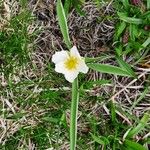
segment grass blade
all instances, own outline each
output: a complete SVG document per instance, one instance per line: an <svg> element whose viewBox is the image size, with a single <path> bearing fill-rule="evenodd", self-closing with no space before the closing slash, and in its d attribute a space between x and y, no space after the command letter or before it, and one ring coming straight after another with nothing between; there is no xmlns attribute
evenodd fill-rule
<svg viewBox="0 0 150 150"><path fill-rule="evenodd" d="M147 10L150 9L150 0L147 0Z"/></svg>
<svg viewBox="0 0 150 150"><path fill-rule="evenodd" d="M142 48L139 49L140 52L142 49L147 47L150 43L150 37L142 44Z"/></svg>
<svg viewBox="0 0 150 150"><path fill-rule="evenodd" d="M147 149L140 144L133 141L127 140L126 141L125 139L124 144L128 149L137 150L145 150Z"/></svg>
<svg viewBox="0 0 150 150"><path fill-rule="evenodd" d="M68 16L68 13L71 6L71 0L65 0L64 9L66 17Z"/></svg>
<svg viewBox="0 0 150 150"><path fill-rule="evenodd" d="M57 3L57 12L58 20L61 31L62 32L65 43L67 46L69 50L72 46L71 45L71 41L70 41L68 29L66 16L65 13L63 6L61 2L61 0L58 0Z"/></svg>
<svg viewBox="0 0 150 150"><path fill-rule="evenodd" d="M73 5L76 10L79 14L79 15L84 16L87 14L81 9L81 2L78 0L73 0Z"/></svg>
<svg viewBox="0 0 150 150"><path fill-rule="evenodd" d="M127 138L131 138L139 133L145 126L150 118L150 114L147 113L146 112L137 126L131 130L130 131L127 136Z"/></svg>
<svg viewBox="0 0 150 150"><path fill-rule="evenodd" d="M106 145L109 144L109 140L106 138L102 136L98 137L92 134L91 135L94 141L102 145Z"/></svg>
<svg viewBox="0 0 150 150"><path fill-rule="evenodd" d="M117 12L118 15L120 19L128 23L136 24L136 25L144 23L143 22L143 20L139 18L129 17L127 17L125 13L123 13Z"/></svg>
<svg viewBox="0 0 150 150"><path fill-rule="evenodd" d="M122 60L123 59L117 56L116 58L118 63L122 69L129 73L130 75L131 76L136 78L136 76L135 72L131 69L130 65L126 63L126 62Z"/></svg>
<svg viewBox="0 0 150 150"><path fill-rule="evenodd" d="M150 89L147 87L136 101L135 100L132 106L131 105L130 111L132 111L137 104L144 98L145 98L145 96L149 91Z"/></svg>
<svg viewBox="0 0 150 150"><path fill-rule="evenodd" d="M120 36L126 27L126 23L125 22L121 22L121 23L118 28L117 33L117 38Z"/></svg>
<svg viewBox="0 0 150 150"><path fill-rule="evenodd" d="M115 66L103 64L91 63L93 64L88 64L88 67L94 70L99 72L112 74L116 75L127 76L132 76L130 74L121 68Z"/></svg>

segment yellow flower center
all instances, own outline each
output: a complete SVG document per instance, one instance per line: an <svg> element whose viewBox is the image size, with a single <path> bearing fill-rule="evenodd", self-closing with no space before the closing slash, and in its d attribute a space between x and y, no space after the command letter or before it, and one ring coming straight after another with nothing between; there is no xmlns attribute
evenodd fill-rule
<svg viewBox="0 0 150 150"><path fill-rule="evenodd" d="M68 70L72 70L76 69L76 68L78 64L78 59L76 57L70 56L65 62L65 66Z"/></svg>

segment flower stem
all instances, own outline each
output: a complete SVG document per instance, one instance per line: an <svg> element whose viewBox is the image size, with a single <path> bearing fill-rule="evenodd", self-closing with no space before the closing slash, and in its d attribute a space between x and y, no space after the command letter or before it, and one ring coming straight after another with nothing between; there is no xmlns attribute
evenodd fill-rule
<svg viewBox="0 0 150 150"><path fill-rule="evenodd" d="M71 112L70 127L70 150L75 150L76 148L77 131L77 122L78 106L79 97L78 86L78 78L76 78L72 84L72 97L71 108Z"/></svg>

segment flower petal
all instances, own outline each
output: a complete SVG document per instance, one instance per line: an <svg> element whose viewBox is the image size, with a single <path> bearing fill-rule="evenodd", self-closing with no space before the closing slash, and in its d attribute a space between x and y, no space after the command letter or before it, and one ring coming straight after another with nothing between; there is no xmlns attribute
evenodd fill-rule
<svg viewBox="0 0 150 150"><path fill-rule="evenodd" d="M76 46L73 46L70 50L71 57L72 56L77 56L75 57L81 58L81 57L78 51Z"/></svg>
<svg viewBox="0 0 150 150"><path fill-rule="evenodd" d="M56 63L55 67L55 71L59 73L65 74L66 70L67 71L64 65L64 62L58 62L60 63Z"/></svg>
<svg viewBox="0 0 150 150"><path fill-rule="evenodd" d="M59 52L56 52L52 57L52 62L56 63L55 64L63 61L69 57L68 52L63 50Z"/></svg>
<svg viewBox="0 0 150 150"><path fill-rule="evenodd" d="M70 82L72 83L77 76L78 76L79 72L76 70L77 71L72 71L68 72L70 71L65 72L65 79Z"/></svg>
<svg viewBox="0 0 150 150"><path fill-rule="evenodd" d="M79 71L83 73L87 73L89 69L87 65L85 63L84 59L82 59L79 65Z"/></svg>

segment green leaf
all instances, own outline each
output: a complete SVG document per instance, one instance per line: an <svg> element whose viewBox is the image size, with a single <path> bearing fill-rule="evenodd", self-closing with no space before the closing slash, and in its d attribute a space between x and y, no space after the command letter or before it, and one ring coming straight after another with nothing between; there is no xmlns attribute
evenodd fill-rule
<svg viewBox="0 0 150 150"><path fill-rule="evenodd" d="M126 27L126 23L125 22L121 22L118 28L117 33L117 38L120 36Z"/></svg>
<svg viewBox="0 0 150 150"><path fill-rule="evenodd" d="M128 23L136 24L136 25L144 23L143 22L143 20L139 18L129 17L127 17L125 13L123 13L117 12L118 15L120 19Z"/></svg>
<svg viewBox="0 0 150 150"><path fill-rule="evenodd" d="M115 106L115 102L114 104L112 100L111 103L111 119L114 124L116 120L116 112L115 109L116 111Z"/></svg>
<svg viewBox="0 0 150 150"><path fill-rule="evenodd" d="M133 141L127 140L125 140L124 143L125 146L130 149L135 150L145 150L147 149L140 144Z"/></svg>
<svg viewBox="0 0 150 150"><path fill-rule="evenodd" d="M71 0L65 0L64 9L66 17L68 16L68 13L71 6Z"/></svg>
<svg viewBox="0 0 150 150"><path fill-rule="evenodd" d="M108 145L110 143L108 139L107 138L102 136L98 137L92 134L91 135L94 141L102 145Z"/></svg>
<svg viewBox="0 0 150 150"><path fill-rule="evenodd" d="M129 8L129 1L127 0L122 0L122 2L126 9Z"/></svg>
<svg viewBox="0 0 150 150"><path fill-rule="evenodd" d="M150 0L147 0L147 10L150 9Z"/></svg>
<svg viewBox="0 0 150 150"><path fill-rule="evenodd" d="M57 123L61 120L60 119L51 117L44 117L41 119L47 122L56 123Z"/></svg>
<svg viewBox="0 0 150 150"><path fill-rule="evenodd" d="M150 37L148 37L148 39L142 44L142 48L139 49L140 52L142 49L147 47L150 43Z"/></svg>
<svg viewBox="0 0 150 150"><path fill-rule="evenodd" d="M141 90L141 94L137 100L135 100L130 108L130 111L132 111L137 104L142 100L144 99L146 95L150 90L147 86L142 93L142 91Z"/></svg>
<svg viewBox="0 0 150 150"><path fill-rule="evenodd" d="M86 63L90 63L98 61L99 62L109 59L116 57L112 55L101 55L103 56L93 58L87 57L85 57L85 61Z"/></svg>
<svg viewBox="0 0 150 150"><path fill-rule="evenodd" d="M93 85L100 85L98 86L108 84L112 83L111 82L111 80L97 80L95 81L85 81L83 84L84 89L89 89L93 87Z"/></svg>
<svg viewBox="0 0 150 150"><path fill-rule="evenodd" d="M131 68L129 64L128 64L124 61L123 61L121 57L117 56L116 57L117 61L121 68L127 72L129 73L127 74L131 74L129 75L136 78L136 74L134 72Z"/></svg>
<svg viewBox="0 0 150 150"><path fill-rule="evenodd" d="M87 64L89 68L93 69L94 70L99 72L111 74L125 76L130 76L131 78L131 75L127 72L125 71L121 68L115 66L103 64L91 63L92 64Z"/></svg>
<svg viewBox="0 0 150 150"><path fill-rule="evenodd" d="M61 2L61 0L58 0L57 3L57 13L59 25L64 39L66 46L67 44L67 46L69 50L72 46L70 45L72 45L70 40L69 35L68 29L66 15L65 17L65 12L63 6Z"/></svg>
<svg viewBox="0 0 150 150"><path fill-rule="evenodd" d="M131 130L130 131L127 136L127 138L130 138L136 135L142 130L143 130L143 129L146 125L148 121L150 118L150 114L147 113L146 112L140 121L138 125Z"/></svg>
<svg viewBox="0 0 150 150"><path fill-rule="evenodd" d="M132 41L135 41L135 39L138 35L138 31L139 32L137 27L138 26L134 24L130 24L129 29L130 37Z"/></svg>
<svg viewBox="0 0 150 150"><path fill-rule="evenodd" d="M119 46L115 48L115 50L118 56L121 56L122 54L123 49L122 51L123 47L121 44Z"/></svg>
<svg viewBox="0 0 150 150"><path fill-rule="evenodd" d="M87 14L81 9L82 5L81 7L81 1L77 0L73 0L73 5L76 10L79 14L79 15L84 16Z"/></svg>

